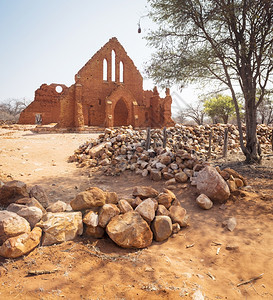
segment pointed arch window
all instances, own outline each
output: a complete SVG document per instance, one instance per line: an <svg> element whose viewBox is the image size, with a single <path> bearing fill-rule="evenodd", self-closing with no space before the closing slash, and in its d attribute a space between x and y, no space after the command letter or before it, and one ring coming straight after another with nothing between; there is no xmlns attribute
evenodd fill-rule
<svg viewBox="0 0 273 300"><path fill-rule="evenodd" d="M116 55L114 50L112 50L112 81L116 81L116 75L115 77L116 73L116 67L115 69L116 63Z"/></svg>
<svg viewBox="0 0 273 300"><path fill-rule="evenodd" d="M124 81L124 66L122 61L120 61L120 67L119 65L120 69L120 73L119 71L120 77L120 82L123 83Z"/></svg>
<svg viewBox="0 0 273 300"><path fill-rule="evenodd" d="M107 81L107 64L108 64L106 59L104 59L103 62L103 80L106 81Z"/></svg>

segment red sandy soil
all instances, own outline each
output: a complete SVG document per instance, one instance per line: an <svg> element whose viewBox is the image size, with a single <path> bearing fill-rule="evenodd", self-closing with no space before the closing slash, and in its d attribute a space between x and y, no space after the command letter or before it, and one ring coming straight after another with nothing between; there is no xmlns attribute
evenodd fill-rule
<svg viewBox="0 0 273 300"><path fill-rule="evenodd" d="M108 238L98 240L80 237L76 240L57 245L36 248L33 252L21 258L15 259L0 259L0 299L143 299L193 299L193 295L197 290L201 291L205 299L273 299L273 184L273 158L269 156L264 159L264 165L250 167L238 162L237 158L218 160L218 164L231 166L247 178L252 189L236 193L225 205L216 205L209 211L202 210L195 204L195 199L198 194L195 188L189 185L183 189L179 188L173 191L190 216L190 225L163 243L154 242L149 248L138 250L129 250L118 247ZM46 189L51 202L62 200L68 203L74 198L76 194L90 186L96 186L109 191L115 191L121 197L130 197L135 185L149 185L161 191L165 182L155 182L129 172L117 177L107 177L89 168L80 169L73 163L67 163L67 159L79 145L96 134L34 134L30 131L20 131L0 129L0 179L5 180L17 179L25 182L30 186L37 184L41 185ZM237 226L232 233L221 224L230 217L237 217ZM262 278L243 285L236 286L261 274ZM48 274L29 276L29 271L41 271ZM227 245L234 247L236 250L226 250Z"/></svg>

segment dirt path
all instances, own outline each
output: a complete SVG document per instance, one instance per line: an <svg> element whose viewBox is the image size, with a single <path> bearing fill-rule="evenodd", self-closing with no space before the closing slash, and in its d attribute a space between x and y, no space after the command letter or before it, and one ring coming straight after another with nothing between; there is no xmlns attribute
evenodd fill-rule
<svg viewBox="0 0 273 300"><path fill-rule="evenodd" d="M205 299L273 299L273 208L270 190L273 182L272 178L263 178L259 175L249 173L249 184L260 193L248 192L240 193L223 206L216 205L209 211L200 210L195 203L196 191L191 185L182 190L174 190L177 197L190 216L190 226L162 243L153 242L151 248L140 250L126 250L118 247L108 238L99 240L81 238L63 244L37 248L27 256L14 260L0 259L0 299L154 299L194 299L194 294L202 293ZM88 169L79 169L73 164L68 164L67 159L78 146L94 135L88 134L34 134L29 131L13 131L0 129L0 175L24 181L29 185L42 184L49 195L51 201L63 200L68 203L78 192L83 190L88 186L96 186L111 191L116 191L120 197L130 197L134 185L151 185L160 191L164 186L164 182L156 183L128 172L118 177L108 177L95 173ZM237 218L237 226L232 233L222 227L222 222L233 216ZM44 270L52 273L33 276L27 276L30 270ZM237 286L240 282L253 278L263 273L262 278L245 285ZM226 250L227 245L235 250ZM262 187L267 182L265 191Z"/></svg>

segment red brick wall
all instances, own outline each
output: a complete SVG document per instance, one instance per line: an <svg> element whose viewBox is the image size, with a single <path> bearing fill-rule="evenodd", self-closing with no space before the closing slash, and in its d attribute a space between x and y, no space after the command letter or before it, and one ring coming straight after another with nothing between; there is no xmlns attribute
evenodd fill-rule
<svg viewBox="0 0 273 300"><path fill-rule="evenodd" d="M22 124L35 124L35 114L42 114L42 124L57 123L60 119L60 97L65 95L68 91L68 89L65 85L59 84L53 84L49 85L45 84L42 84L39 89L35 90L35 98L33 102L20 114L19 123ZM62 90L59 94L56 90L58 86L62 86Z"/></svg>
<svg viewBox="0 0 273 300"><path fill-rule="evenodd" d="M21 124L34 123L36 114L42 114L43 125L54 122L59 123L59 127L69 128L80 127L84 125L95 126L110 126L131 125L135 127L160 127L168 124L172 124L171 115L171 98L169 95L169 89L164 99L160 98L156 88L152 91L143 91L143 79L140 73L122 46L116 38L112 38L83 66L75 76L75 84L68 88L64 85L60 85L63 89L59 94L56 90L57 84L48 85L44 84L35 92L35 99L21 114L19 121ZM107 80L104 80L104 61L107 61ZM120 67L120 61L123 65L123 80L121 80ZM115 78L112 78L112 64L115 64ZM112 59L113 50L115 54L115 63Z"/></svg>

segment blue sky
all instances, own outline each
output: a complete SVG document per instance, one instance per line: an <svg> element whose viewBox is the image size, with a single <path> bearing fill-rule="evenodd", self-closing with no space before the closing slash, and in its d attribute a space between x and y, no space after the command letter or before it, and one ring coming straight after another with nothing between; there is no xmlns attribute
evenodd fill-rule
<svg viewBox="0 0 273 300"><path fill-rule="evenodd" d="M146 46L146 42L143 38L145 34L153 25L148 18L141 18L142 34L137 33L137 25L139 18L147 13L147 0L141 0L49 0L0 0L0 102L10 98L25 98L33 101L35 91L42 83L62 83L68 86L74 83L74 76L81 67L112 37L116 36L143 75L144 62L149 60L152 50ZM193 96L190 89L182 93L183 98L190 102ZM144 80L144 89L153 89L152 80Z"/></svg>

